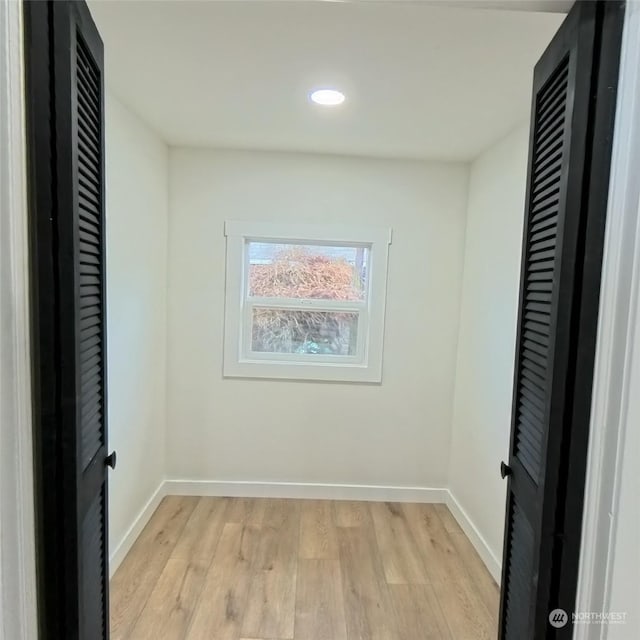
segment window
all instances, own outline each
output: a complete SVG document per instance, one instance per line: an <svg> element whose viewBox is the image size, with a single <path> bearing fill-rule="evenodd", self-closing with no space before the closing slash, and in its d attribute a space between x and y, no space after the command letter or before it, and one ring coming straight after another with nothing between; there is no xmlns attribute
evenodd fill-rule
<svg viewBox="0 0 640 640"><path fill-rule="evenodd" d="M368 382L380 382L382 377L382 356L388 253L391 236L390 229L339 226L227 222L225 228L227 240L224 376Z"/></svg>

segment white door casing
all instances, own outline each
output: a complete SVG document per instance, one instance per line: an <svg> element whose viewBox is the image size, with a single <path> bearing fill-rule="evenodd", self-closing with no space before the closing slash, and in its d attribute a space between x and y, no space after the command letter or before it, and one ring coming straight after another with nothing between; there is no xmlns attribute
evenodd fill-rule
<svg viewBox="0 0 640 640"><path fill-rule="evenodd" d="M634 397L632 382L636 329L640 320L639 304L640 270L640 183L637 177L640 171L640 4L633 0L627 2L623 36L606 228L592 405L578 589L576 603L576 612L606 612L610 611L616 536L619 519L619 500L627 429L639 427L630 423L630 410ZM612 626L605 624L579 624L574 627L574 640L602 640L608 637ZM639 631L619 626L630 639ZM635 403L639 399L635 389Z"/></svg>
<svg viewBox="0 0 640 640"><path fill-rule="evenodd" d="M0 640L37 640L33 468L30 367L29 292L26 179L26 162L22 3L17 0L0 1Z"/></svg>

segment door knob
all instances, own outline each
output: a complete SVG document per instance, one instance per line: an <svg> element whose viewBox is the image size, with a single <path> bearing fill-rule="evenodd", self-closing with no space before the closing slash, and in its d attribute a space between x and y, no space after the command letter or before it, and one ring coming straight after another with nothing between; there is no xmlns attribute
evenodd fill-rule
<svg viewBox="0 0 640 640"><path fill-rule="evenodd" d="M500 472L501 476L503 479L508 476L512 475L512 470L503 460L500 465Z"/></svg>
<svg viewBox="0 0 640 640"><path fill-rule="evenodd" d="M117 460L117 456L116 451L113 451L112 453L108 455L105 459L105 465L111 467L111 469L115 469L116 468Z"/></svg>

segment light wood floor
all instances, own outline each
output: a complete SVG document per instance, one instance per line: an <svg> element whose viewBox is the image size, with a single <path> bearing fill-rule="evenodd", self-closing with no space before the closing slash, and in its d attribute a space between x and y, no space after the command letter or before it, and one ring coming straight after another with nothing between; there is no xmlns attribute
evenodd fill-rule
<svg viewBox="0 0 640 640"><path fill-rule="evenodd" d="M444 505L225 498L166 497L111 581L111 640L479 640L496 638L499 590L480 559Z"/></svg>

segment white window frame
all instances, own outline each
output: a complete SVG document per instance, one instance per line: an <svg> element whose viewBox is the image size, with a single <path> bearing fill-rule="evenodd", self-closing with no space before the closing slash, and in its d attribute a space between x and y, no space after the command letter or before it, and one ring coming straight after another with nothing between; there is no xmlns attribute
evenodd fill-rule
<svg viewBox="0 0 640 640"><path fill-rule="evenodd" d="M226 221L225 234L227 243L223 375L227 377L239 377L381 383L382 369L388 259L388 250L391 243L391 229L382 227L304 224L280 224L257 222ZM250 241L337 246L364 247L368 249L367 293L364 301L302 300L248 297L247 290L249 260L246 248ZM350 356L250 352L253 309L261 307L289 309L355 312L359 315L356 353Z"/></svg>

